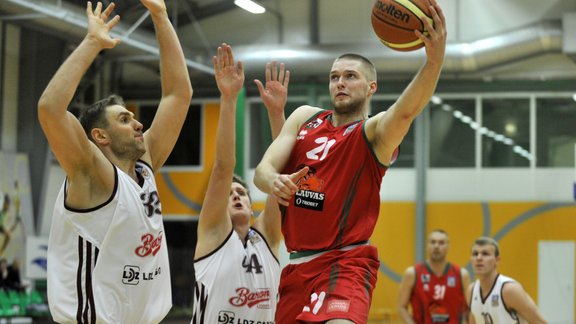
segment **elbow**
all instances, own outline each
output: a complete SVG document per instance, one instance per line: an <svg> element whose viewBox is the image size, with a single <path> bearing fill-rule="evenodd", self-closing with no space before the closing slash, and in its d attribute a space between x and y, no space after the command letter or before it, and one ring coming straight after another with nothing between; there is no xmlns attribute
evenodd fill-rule
<svg viewBox="0 0 576 324"><path fill-rule="evenodd" d="M44 97L41 97L39 101L37 106L38 114L38 119L41 124L45 121L50 117L50 106L47 101Z"/></svg>
<svg viewBox="0 0 576 324"><path fill-rule="evenodd" d="M262 169L260 165L260 164L256 167L253 182L257 188L264 191L264 178L262 173Z"/></svg>
<svg viewBox="0 0 576 324"><path fill-rule="evenodd" d="M187 85L184 91L183 97L187 99L185 100L191 101L193 94L193 89L190 83L191 82L187 82Z"/></svg>

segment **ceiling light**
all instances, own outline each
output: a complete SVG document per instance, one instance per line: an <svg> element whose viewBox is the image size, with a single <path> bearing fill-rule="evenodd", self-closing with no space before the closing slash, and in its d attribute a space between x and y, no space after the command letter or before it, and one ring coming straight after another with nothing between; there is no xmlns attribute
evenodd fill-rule
<svg viewBox="0 0 576 324"><path fill-rule="evenodd" d="M254 14L260 14L265 12L265 8L251 0L235 0L234 3L236 5L247 11L248 11Z"/></svg>
<svg viewBox="0 0 576 324"><path fill-rule="evenodd" d="M440 105L442 103L442 99L439 97L434 95L434 96L431 97L431 102L436 105Z"/></svg>

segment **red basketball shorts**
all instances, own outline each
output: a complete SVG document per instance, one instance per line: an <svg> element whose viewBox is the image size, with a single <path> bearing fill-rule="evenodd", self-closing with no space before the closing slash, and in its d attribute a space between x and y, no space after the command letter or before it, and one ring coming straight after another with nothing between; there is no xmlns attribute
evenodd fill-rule
<svg viewBox="0 0 576 324"><path fill-rule="evenodd" d="M362 245L347 251L337 250L327 252L305 263L287 265L282 271L279 289L279 300L276 313L276 324L291 324L299 322L323 322L333 319L345 319L358 323L367 323L373 290L375 286L379 265L377 249L369 245Z"/></svg>

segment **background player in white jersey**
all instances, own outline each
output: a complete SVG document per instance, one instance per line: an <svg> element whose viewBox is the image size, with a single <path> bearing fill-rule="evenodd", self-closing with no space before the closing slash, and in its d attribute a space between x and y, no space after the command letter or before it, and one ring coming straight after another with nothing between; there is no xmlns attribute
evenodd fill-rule
<svg viewBox="0 0 576 324"><path fill-rule="evenodd" d="M39 120L53 152L67 176L56 203L49 240L48 259L48 299L52 316L56 322L141 323L158 323L165 317L171 306L171 292L168 260L160 204L153 173L165 163L176 142L189 107L192 91L186 64L180 43L167 15L166 6L163 0L140 0L149 11L156 31L159 46L162 95L156 115L150 128L144 132L141 125L125 107L120 97L111 96L94 104L81 114L80 121L67 110L81 79L101 50L114 48L120 41L110 36L110 32L119 21L119 16L111 17L114 7L113 2L104 9L100 2L93 8L91 2L87 4L88 31L86 36L53 76L38 103Z"/></svg>
<svg viewBox="0 0 576 324"><path fill-rule="evenodd" d="M274 198L268 198L264 209L251 227L250 223L253 212L246 183L233 174L235 166L235 124L236 102L244 80L243 66L241 62L235 63L231 47L224 43L218 50L218 57L214 57L214 65L216 81L221 94L221 101L219 123L217 128L215 161L200 215L198 227L198 238L195 255L196 288L192 323L274 323L280 270L278 259L278 249L282 237L280 231L280 211ZM278 73L277 62L266 66L266 85L256 80L263 102L267 108L273 137L277 136L284 122L284 107L286 102L289 71L285 71L283 63Z"/></svg>
<svg viewBox="0 0 576 324"><path fill-rule="evenodd" d="M498 273L497 266L500 260L498 243L490 237L481 237L476 239L472 248L472 264L477 280L468 287L466 295L467 302L470 307L470 315L469 324L494 324L521 323L542 324L546 323L534 301L517 281Z"/></svg>

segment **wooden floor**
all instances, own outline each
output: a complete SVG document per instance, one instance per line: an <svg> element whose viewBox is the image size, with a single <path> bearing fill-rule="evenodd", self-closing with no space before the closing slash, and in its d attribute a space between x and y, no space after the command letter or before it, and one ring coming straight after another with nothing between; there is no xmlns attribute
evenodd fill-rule
<svg viewBox="0 0 576 324"><path fill-rule="evenodd" d="M372 319L366 324L402 324L402 322L398 320L390 319ZM186 319L184 318L180 319L176 319L172 318L171 319L167 319L163 321L162 320L162 324L190 324L190 318Z"/></svg>

